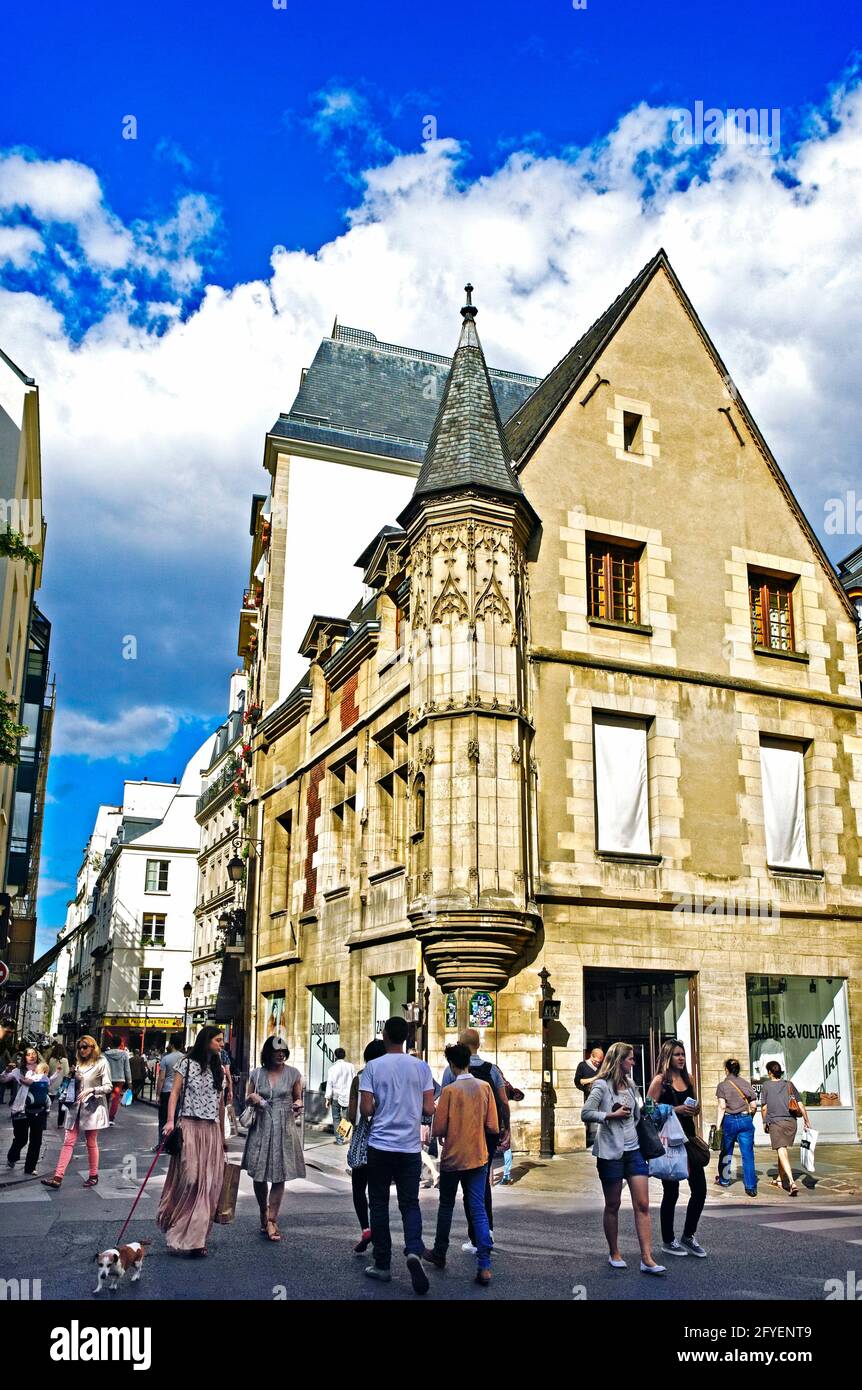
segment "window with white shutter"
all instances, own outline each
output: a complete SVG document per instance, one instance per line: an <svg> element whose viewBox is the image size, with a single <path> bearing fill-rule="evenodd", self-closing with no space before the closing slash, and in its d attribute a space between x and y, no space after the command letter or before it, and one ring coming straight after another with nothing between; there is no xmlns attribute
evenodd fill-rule
<svg viewBox="0 0 862 1390"><path fill-rule="evenodd" d="M771 867L811 870L806 824L804 749L801 744L781 740L761 739L761 761L767 861Z"/></svg>
<svg viewBox="0 0 862 1390"><path fill-rule="evenodd" d="M594 752L597 829L597 847L600 852L645 855L651 854L648 795L647 752L647 722L597 713L594 717Z"/></svg>

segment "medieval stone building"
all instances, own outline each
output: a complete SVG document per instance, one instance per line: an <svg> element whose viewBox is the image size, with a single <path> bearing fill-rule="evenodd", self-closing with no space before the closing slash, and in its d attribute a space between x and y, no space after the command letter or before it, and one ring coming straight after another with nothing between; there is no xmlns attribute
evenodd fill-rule
<svg viewBox="0 0 862 1390"><path fill-rule="evenodd" d="M253 507L251 575L239 632L248 678L253 760L242 792L249 844L247 998L253 1049L275 1025L285 1027L311 1093L320 1087L337 1043L354 1059L394 1011L419 1020L418 1042L437 1068L445 1041L467 1022L481 1027L484 1050L527 1095L516 1116L515 1145L538 1145L542 1074L541 969L558 1004L546 1101L553 1106L558 1151L584 1143L574 1072L587 1047L623 1038L636 1045L638 1079L649 1076L664 1037L684 1038L703 1094L711 1094L729 1054L758 1076L775 1056L819 1110L822 1139L857 1134L862 947L862 707L854 609L664 253L660 251L543 381L487 369L469 295L453 360L377 342L373 335L336 327L305 376L296 403L266 437L271 488ZM365 596L350 613L313 614L314 592L286 582L292 471L318 460L416 477L407 505L355 545ZM299 605L305 610L304 675L286 687L285 633Z"/></svg>

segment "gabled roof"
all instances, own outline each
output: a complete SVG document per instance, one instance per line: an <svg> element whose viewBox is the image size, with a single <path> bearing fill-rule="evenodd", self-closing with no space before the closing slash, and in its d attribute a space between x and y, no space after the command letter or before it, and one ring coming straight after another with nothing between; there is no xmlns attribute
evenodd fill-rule
<svg viewBox="0 0 862 1390"><path fill-rule="evenodd" d="M544 379L520 409L514 412L506 427L506 434L512 458L520 463L526 454L532 450L574 390L585 378L592 364L636 302L660 265L664 265L674 279L665 251L662 247L604 312L588 329Z"/></svg>
<svg viewBox="0 0 862 1390"><path fill-rule="evenodd" d="M472 286L467 286L468 302L461 311L463 322L458 344L411 500L398 519L403 524L413 513L418 501L438 494L464 490L475 490L518 500L527 508L528 504L515 473L475 322L477 311L470 301Z"/></svg>
<svg viewBox="0 0 862 1390"><path fill-rule="evenodd" d="M732 378L672 267L663 247L655 255L543 380L520 410L516 411L506 425L506 438L516 471L520 471L562 410L587 379L593 366L656 274L661 270L665 272L720 375L729 382ZM743 420L848 614L855 622L856 614L835 570L741 395L735 387L733 403Z"/></svg>
<svg viewBox="0 0 862 1390"><path fill-rule="evenodd" d="M450 357L379 341L373 333L336 324L332 337L322 340L310 367L303 374L300 389L289 412L278 417L270 435L302 445L363 452L419 465L422 461L451 364ZM503 420L520 407L538 383L539 378L492 369L490 375L497 404Z"/></svg>

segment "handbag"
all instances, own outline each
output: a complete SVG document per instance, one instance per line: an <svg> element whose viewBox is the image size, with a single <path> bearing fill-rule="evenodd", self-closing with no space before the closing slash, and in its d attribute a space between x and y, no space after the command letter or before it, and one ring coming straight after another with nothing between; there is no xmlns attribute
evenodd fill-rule
<svg viewBox="0 0 862 1390"><path fill-rule="evenodd" d="M343 1118L340 1122L336 1130L336 1134L344 1140L348 1140L351 1136L353 1131L353 1126L349 1119Z"/></svg>
<svg viewBox="0 0 862 1390"><path fill-rule="evenodd" d="M722 1147L723 1133L723 1126L713 1124L710 1128L708 1141L710 1149L715 1152L720 1152Z"/></svg>
<svg viewBox="0 0 862 1390"><path fill-rule="evenodd" d="M239 1116L239 1123L244 1129L248 1130L254 1127L257 1117L257 1108L248 1103Z"/></svg>
<svg viewBox="0 0 862 1390"><path fill-rule="evenodd" d="M170 1135L165 1139L163 1147L165 1152L172 1156L180 1156L182 1149L183 1138L180 1122L184 1108L184 1104L190 1064L190 1059L186 1058L186 1069L183 1080L183 1085L177 1114L175 1112L174 1127Z"/></svg>
<svg viewBox="0 0 862 1390"><path fill-rule="evenodd" d="M788 1081L788 1109L791 1115L797 1117L802 1114L801 1108L792 1090L792 1083Z"/></svg>
<svg viewBox="0 0 862 1390"><path fill-rule="evenodd" d="M214 1220L216 1224L229 1224L234 1221L241 1169L240 1164L225 1162L224 1173L222 1187Z"/></svg>
<svg viewBox="0 0 862 1390"><path fill-rule="evenodd" d="M711 1157L710 1145L699 1136L695 1136L685 1141L690 1163L698 1167L705 1168L709 1165Z"/></svg>
<svg viewBox="0 0 862 1390"><path fill-rule="evenodd" d="M641 1108L641 1113L635 1125L639 1147L642 1157L648 1162L652 1159L664 1157L665 1151L656 1123L645 1110ZM636 1106L639 1102L637 1096L635 1097Z"/></svg>

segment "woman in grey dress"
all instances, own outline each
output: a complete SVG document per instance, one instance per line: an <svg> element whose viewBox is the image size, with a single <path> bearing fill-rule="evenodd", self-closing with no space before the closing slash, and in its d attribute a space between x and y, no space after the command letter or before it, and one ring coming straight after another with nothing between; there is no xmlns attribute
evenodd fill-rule
<svg viewBox="0 0 862 1390"><path fill-rule="evenodd" d="M282 1035L276 1035L266 1040L261 1053L261 1067L252 1072L249 1078L246 1100L256 1111L255 1121L248 1133L241 1165L251 1176L261 1215L261 1231L270 1241L281 1241L281 1236L277 1222L286 1182L306 1175L298 1122L302 1111L302 1078L297 1069L287 1064L290 1048Z"/></svg>

